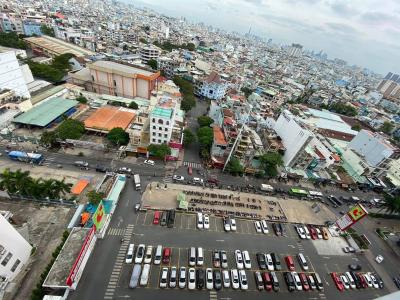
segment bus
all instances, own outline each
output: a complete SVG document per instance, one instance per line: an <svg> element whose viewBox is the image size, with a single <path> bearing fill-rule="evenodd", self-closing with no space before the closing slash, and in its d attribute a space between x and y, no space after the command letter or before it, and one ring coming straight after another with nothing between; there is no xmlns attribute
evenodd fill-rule
<svg viewBox="0 0 400 300"><path fill-rule="evenodd" d="M20 161L30 163L39 164L44 160L44 156L42 154L30 152L16 151L12 151L8 153L9 158L16 161Z"/></svg>
<svg viewBox="0 0 400 300"><path fill-rule="evenodd" d="M305 190L296 188L292 188L289 190L289 194L300 197L304 197L308 196L308 192Z"/></svg>

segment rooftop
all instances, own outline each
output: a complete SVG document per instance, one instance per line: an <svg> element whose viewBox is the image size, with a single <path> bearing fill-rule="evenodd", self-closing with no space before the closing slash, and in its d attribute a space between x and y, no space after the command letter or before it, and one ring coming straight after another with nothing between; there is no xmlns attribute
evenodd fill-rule
<svg viewBox="0 0 400 300"><path fill-rule="evenodd" d="M85 127L91 129L102 131L109 131L114 128L119 127L123 128L125 130L129 125L135 117L135 113L131 110L120 107L105 106L98 109L84 121Z"/></svg>
<svg viewBox="0 0 400 300"><path fill-rule="evenodd" d="M213 129L214 138L214 142L218 145L227 145L227 143L225 139L224 135L221 128L218 126L214 126Z"/></svg>
<svg viewBox="0 0 400 300"><path fill-rule="evenodd" d="M158 77L159 73L155 73L145 70L131 66L111 61L100 60L88 65L90 69L106 69L107 72L115 73L120 74L122 73L122 75L127 76L135 77L138 75L142 75L148 77L155 77L154 79Z"/></svg>
<svg viewBox="0 0 400 300"><path fill-rule="evenodd" d="M172 114L173 110L169 108L157 107L155 107L151 113L152 118L153 117L166 118L170 119L172 116Z"/></svg>
<svg viewBox="0 0 400 300"><path fill-rule="evenodd" d="M78 101L68 99L58 98L53 98L32 108L26 112L16 117L13 122L18 123L43 127L47 126L49 124L70 109L74 107L78 104Z"/></svg>
<svg viewBox="0 0 400 300"><path fill-rule="evenodd" d="M214 71L213 72L212 71L208 77L207 77L205 81L208 83L222 83L221 79L219 75L219 74Z"/></svg>

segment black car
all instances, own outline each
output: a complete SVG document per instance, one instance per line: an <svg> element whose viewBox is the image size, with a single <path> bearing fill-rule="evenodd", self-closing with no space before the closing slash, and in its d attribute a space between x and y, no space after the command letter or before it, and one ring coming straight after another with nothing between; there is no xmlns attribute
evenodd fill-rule
<svg viewBox="0 0 400 300"><path fill-rule="evenodd" d="M278 223L273 223L272 226L274 231L277 236L281 236L282 234Z"/></svg>
<svg viewBox="0 0 400 300"><path fill-rule="evenodd" d="M382 289L384 288L384 284L382 279L377 273L373 273L373 274L377 281L379 288Z"/></svg>
<svg viewBox="0 0 400 300"><path fill-rule="evenodd" d="M257 259L260 269L264 270L268 268L267 267L264 253L257 253L256 255Z"/></svg>
<svg viewBox="0 0 400 300"><path fill-rule="evenodd" d="M281 232L282 236L287 236L287 232L285 224L279 223L279 225Z"/></svg>
<svg viewBox="0 0 400 300"><path fill-rule="evenodd" d="M167 212L165 211L163 211L161 216L160 223L161 226L166 226L167 224Z"/></svg>
<svg viewBox="0 0 400 300"><path fill-rule="evenodd" d="M290 272L284 272L284 278L287 284L289 292L291 292L295 290L295 283L293 278Z"/></svg>
<svg viewBox="0 0 400 300"><path fill-rule="evenodd" d="M96 172L106 173L108 170L107 168L103 166L97 165L95 171L96 169Z"/></svg>
<svg viewBox="0 0 400 300"><path fill-rule="evenodd" d="M222 275L220 270L214 270L213 274L214 280L214 287L216 290L220 290L222 287Z"/></svg>
<svg viewBox="0 0 400 300"><path fill-rule="evenodd" d="M350 271L350 273L355 283L357 289L361 289L362 287L362 285L360 279L354 271Z"/></svg>
<svg viewBox="0 0 400 300"><path fill-rule="evenodd" d="M360 271L362 269L361 265L357 264L349 264L348 267L351 271Z"/></svg>
<svg viewBox="0 0 400 300"><path fill-rule="evenodd" d="M202 289L204 287L205 277L205 271L202 269L197 269L196 272L196 285L198 289Z"/></svg>
<svg viewBox="0 0 400 300"><path fill-rule="evenodd" d="M271 255L272 260L274 264L274 267L276 271L280 271L282 268L280 260L278 255L274 253L269 254Z"/></svg>
<svg viewBox="0 0 400 300"><path fill-rule="evenodd" d="M400 289L400 276L398 277L394 276L393 279L394 282L397 288Z"/></svg>
<svg viewBox="0 0 400 300"><path fill-rule="evenodd" d="M168 228L172 228L174 226L175 218L175 210L169 210L168 213L167 222L167 226Z"/></svg>

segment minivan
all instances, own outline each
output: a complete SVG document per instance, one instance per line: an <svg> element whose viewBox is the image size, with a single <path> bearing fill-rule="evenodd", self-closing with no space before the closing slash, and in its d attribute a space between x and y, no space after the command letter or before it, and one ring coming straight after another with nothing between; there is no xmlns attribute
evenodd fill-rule
<svg viewBox="0 0 400 300"><path fill-rule="evenodd" d="M316 283L317 289L321 291L324 290L323 284L321 279L318 273L314 273L313 276L314 274L314 278Z"/></svg>
<svg viewBox="0 0 400 300"><path fill-rule="evenodd" d="M256 285L258 290L263 290L264 288L264 284L262 276L261 278L261 273L258 271L254 272L254 273Z"/></svg>
<svg viewBox="0 0 400 300"><path fill-rule="evenodd" d="M150 268L150 264L144 264L143 269L141 275L140 282L140 286L147 286L149 277Z"/></svg>
<svg viewBox="0 0 400 300"><path fill-rule="evenodd" d="M160 245L158 245L156 249L153 263L156 265L159 265L161 263L162 255L162 246Z"/></svg>
<svg viewBox="0 0 400 300"><path fill-rule="evenodd" d="M189 250L188 257L189 255L189 266L195 266L196 264L196 249L195 247L191 247Z"/></svg>
<svg viewBox="0 0 400 300"><path fill-rule="evenodd" d="M287 284L289 292L291 292L295 290L295 283L291 273L289 272L284 272L284 278Z"/></svg>
<svg viewBox="0 0 400 300"><path fill-rule="evenodd" d="M141 264L135 264L133 269L129 285L130 288L136 288L138 284L139 279L142 267L141 268Z"/></svg>
<svg viewBox="0 0 400 300"><path fill-rule="evenodd" d="M205 277L205 273L203 269L197 269L196 272L196 284L198 289L202 289L204 286Z"/></svg>
<svg viewBox="0 0 400 300"><path fill-rule="evenodd" d="M279 257L276 253L270 253L270 255L274 264L275 270L280 271L282 269L281 264Z"/></svg>
<svg viewBox="0 0 400 300"><path fill-rule="evenodd" d="M134 244L129 244L129 245L126 258L126 263L132 263L134 254Z"/></svg>
<svg viewBox="0 0 400 300"><path fill-rule="evenodd" d="M198 266L202 266L204 263L204 259L203 248L199 247L197 249L197 264Z"/></svg>
<svg viewBox="0 0 400 300"><path fill-rule="evenodd" d="M167 227L170 228L172 228L174 226L175 218L175 210L170 210L168 213L167 223Z"/></svg>
<svg viewBox="0 0 400 300"><path fill-rule="evenodd" d="M280 291L279 290L279 281L275 272L270 272L271 278L272 278L273 286L273 290L276 292Z"/></svg>
<svg viewBox="0 0 400 300"><path fill-rule="evenodd" d="M294 271L295 267L294 266L294 262L292 257L290 256L286 256L285 259L287 265L289 270L292 271Z"/></svg>
<svg viewBox="0 0 400 300"><path fill-rule="evenodd" d="M163 252L163 256L162 261L164 264L169 264L170 260L171 252L171 248L164 248Z"/></svg>
<svg viewBox="0 0 400 300"><path fill-rule="evenodd" d="M297 256L299 262L303 270L306 271L309 269L308 264L303 254L301 253L300 252Z"/></svg>

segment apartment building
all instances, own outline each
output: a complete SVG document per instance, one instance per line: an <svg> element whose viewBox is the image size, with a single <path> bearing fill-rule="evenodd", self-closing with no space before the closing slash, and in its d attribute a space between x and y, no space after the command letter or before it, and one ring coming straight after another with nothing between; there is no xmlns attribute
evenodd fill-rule
<svg viewBox="0 0 400 300"><path fill-rule="evenodd" d="M21 97L29 99L30 95L27 84L26 79L26 75L24 75L25 70L25 66L20 66L17 59L15 54L12 50L8 52L0 53L0 90L4 89L8 89L14 91L15 95Z"/></svg>
<svg viewBox="0 0 400 300"><path fill-rule="evenodd" d="M144 63L146 63L150 60L157 60L157 59L160 55L160 49L154 46L145 46L139 50L139 52L141 59Z"/></svg>
<svg viewBox="0 0 400 300"><path fill-rule="evenodd" d="M155 73L128 65L123 64L111 61L97 61L87 65L87 67L75 73L70 74L71 80L70 78L71 83L85 87L86 90L100 94L105 94L129 98L142 97L140 98L150 99L152 90L156 87L157 79L160 75L160 71Z"/></svg>
<svg viewBox="0 0 400 300"><path fill-rule="evenodd" d="M196 81L194 86L194 90L195 94L211 99L218 100L222 99L225 95L228 86L227 85L221 78L219 74L213 71L214 72L211 72L209 76L204 79L201 79Z"/></svg>
<svg viewBox="0 0 400 300"><path fill-rule="evenodd" d="M173 108L167 108L156 106L150 114L150 144L158 144L169 143L174 125L174 121L175 113Z"/></svg>
<svg viewBox="0 0 400 300"><path fill-rule="evenodd" d="M10 217L10 213L2 212L0 214L0 226L1 230L0 239L0 291L6 287L8 283L14 279L27 263L31 254L32 247L16 229L10 224L8 220L3 214Z"/></svg>

